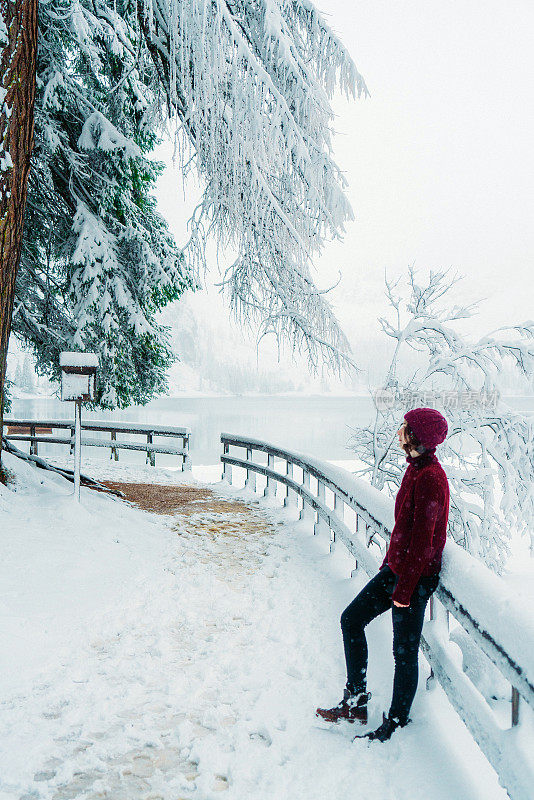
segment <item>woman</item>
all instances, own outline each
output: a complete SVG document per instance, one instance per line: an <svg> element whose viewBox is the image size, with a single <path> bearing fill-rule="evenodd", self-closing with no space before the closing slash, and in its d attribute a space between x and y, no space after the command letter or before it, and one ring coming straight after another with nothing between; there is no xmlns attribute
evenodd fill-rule
<svg viewBox="0 0 534 800"><path fill-rule="evenodd" d="M392 700L388 715L383 714L383 721L378 729L363 735L382 742L388 740L397 727L403 727L410 721L408 716L416 691L418 680L418 650L427 601L438 585L442 554L445 543L449 509L449 489L447 477L435 454L436 446L446 439L448 427L446 420L438 411L430 408L417 408L406 413L398 432L399 444L406 453L408 465L395 500L395 521L387 552L378 574L372 578L342 614L341 623L347 671L347 681L342 701L332 709L317 708L316 715L330 722L341 721L367 723L367 705L371 695L366 690L368 652L364 628L373 619L391 608L393 623L393 650L395 666Z"/></svg>

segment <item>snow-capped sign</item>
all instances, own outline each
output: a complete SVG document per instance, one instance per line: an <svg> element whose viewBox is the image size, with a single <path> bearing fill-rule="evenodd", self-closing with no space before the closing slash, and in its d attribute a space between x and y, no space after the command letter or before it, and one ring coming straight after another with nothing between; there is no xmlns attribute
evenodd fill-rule
<svg viewBox="0 0 534 800"><path fill-rule="evenodd" d="M61 396L62 401L73 401L77 400L86 401L94 399L96 380L96 373L98 366L98 353L61 352L60 357L60 365L62 373Z"/></svg>
<svg viewBox="0 0 534 800"><path fill-rule="evenodd" d="M66 352L60 352L60 365L62 369L65 367L84 367L93 368L93 372L99 365L98 354L94 353Z"/></svg>

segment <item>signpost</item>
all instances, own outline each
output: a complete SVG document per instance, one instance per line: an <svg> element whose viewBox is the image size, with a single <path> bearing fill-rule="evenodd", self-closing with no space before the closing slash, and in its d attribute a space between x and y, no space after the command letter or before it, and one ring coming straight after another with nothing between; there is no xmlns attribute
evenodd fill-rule
<svg viewBox="0 0 534 800"><path fill-rule="evenodd" d="M66 401L75 401L74 481L74 495L80 502L81 441L81 406L83 401L89 401L94 399L96 383L96 374L98 366L98 353L61 352L60 357L60 363L62 379L61 384L61 400Z"/></svg>

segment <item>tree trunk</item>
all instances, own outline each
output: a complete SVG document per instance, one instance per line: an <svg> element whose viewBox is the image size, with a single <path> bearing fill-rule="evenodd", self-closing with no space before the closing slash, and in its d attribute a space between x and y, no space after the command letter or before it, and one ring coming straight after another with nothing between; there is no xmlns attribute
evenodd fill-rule
<svg viewBox="0 0 534 800"><path fill-rule="evenodd" d="M7 356L12 317L16 277L20 259L30 159L33 145L36 76L38 0L0 0L0 44L1 50L0 71L0 319L0 433L2 429L4 400L4 390ZM0 435L0 466L1 462L1 439Z"/></svg>

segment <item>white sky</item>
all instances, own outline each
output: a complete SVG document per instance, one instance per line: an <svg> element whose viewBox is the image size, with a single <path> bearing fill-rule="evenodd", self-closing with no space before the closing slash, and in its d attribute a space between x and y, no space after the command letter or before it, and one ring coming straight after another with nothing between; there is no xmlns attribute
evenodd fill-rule
<svg viewBox="0 0 534 800"><path fill-rule="evenodd" d="M489 298L481 307L480 330L534 317L532 304L534 239L534 3L522 1L495 2L491 0L450 1L320 0L318 5L349 50L368 85L372 97L356 103L336 102L336 158L351 184L348 193L357 218L348 228L344 243L331 245L320 262L320 271L326 274L335 265L342 269L347 283L369 298L371 314L377 294L381 294L383 269L397 273L412 261L420 268L451 267L466 276L463 282L466 299Z"/></svg>
<svg viewBox="0 0 534 800"><path fill-rule="evenodd" d="M328 243L316 265L316 281L323 287L333 282L340 269L344 278L331 297L339 317L352 337L378 332L376 318L386 310L383 294L384 267L391 276L405 271L410 262L423 270L449 267L467 277L456 288L455 302L471 302L484 297L479 316L465 327L480 335L497 327L533 318L534 192L534 4L526 1L461 0L319 0L318 6L350 52L372 95L358 102L335 98L335 158L349 181L348 194L357 219L348 225L343 242ZM185 239L185 221L192 207L190 195L184 204L180 177L171 167L158 183L160 207L181 245ZM169 161L170 147L162 147L156 156ZM214 314L213 302L206 304L206 313ZM221 306L221 317L229 315Z"/></svg>

